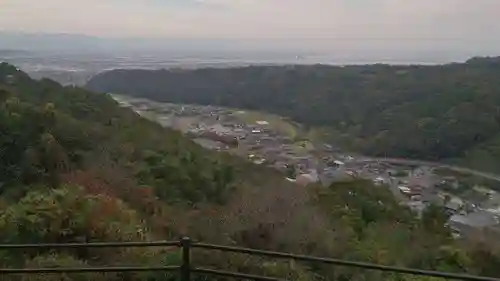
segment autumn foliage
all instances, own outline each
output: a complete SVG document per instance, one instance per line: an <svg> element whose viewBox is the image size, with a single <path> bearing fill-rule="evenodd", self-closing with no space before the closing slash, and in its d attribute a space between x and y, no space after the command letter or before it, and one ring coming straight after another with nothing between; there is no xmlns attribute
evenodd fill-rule
<svg viewBox="0 0 500 281"><path fill-rule="evenodd" d="M35 81L8 64L0 64L0 243L46 243L175 240L184 235L205 242L374 262L385 264L498 276L492 265L500 264L497 248L451 239L448 229L441 224L440 210L426 214L425 220L417 220L410 211L398 205L387 190L363 181L336 183L329 187L318 186L300 187L285 180L282 173L224 154L205 150L180 134L143 119L130 110L121 108L109 96L92 93L75 87L64 87L50 80ZM132 249L88 249L56 251L0 251L0 267L33 267L134 265L139 266L174 265L179 264L179 250L170 248ZM426 279L341 268L322 267L315 265L196 250L193 254L195 265L304 281L321 280L405 280ZM156 273L120 273L110 274L23 275L1 280L99 280L175 280L175 276ZM3 84L5 75L15 75L15 83Z"/></svg>

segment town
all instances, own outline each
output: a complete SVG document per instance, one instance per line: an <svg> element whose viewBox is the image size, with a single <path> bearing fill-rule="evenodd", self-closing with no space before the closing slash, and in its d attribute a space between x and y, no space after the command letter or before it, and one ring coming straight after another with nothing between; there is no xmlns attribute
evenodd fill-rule
<svg viewBox="0 0 500 281"><path fill-rule="evenodd" d="M213 106L160 103L148 100L117 95L111 96L124 107L129 107L142 116L164 126L181 131L203 147L214 150L228 152L245 158L257 165L265 165L281 171L286 179L304 187L313 183L319 183L327 186L334 182L357 178L373 181L376 186L388 188L399 202L405 205L420 216L426 207L432 204L444 207L449 216L448 224L455 237L470 235L486 230L500 234L500 195L494 189L498 182L481 180L463 174L451 172L442 167L433 167L422 165L398 164L374 160L368 157L344 152L333 144L314 143L296 136L288 127L293 126L277 117L256 116L247 111Z"/></svg>

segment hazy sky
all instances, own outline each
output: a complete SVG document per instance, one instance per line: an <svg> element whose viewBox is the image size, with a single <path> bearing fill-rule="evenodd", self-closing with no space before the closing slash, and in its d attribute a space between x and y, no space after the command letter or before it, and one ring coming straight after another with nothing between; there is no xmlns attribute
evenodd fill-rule
<svg viewBox="0 0 500 281"><path fill-rule="evenodd" d="M448 48L484 52L493 52L500 49L500 0L84 0L0 0L0 30L14 31L75 33L108 37L147 37L233 39L298 39L297 44L327 49L331 47L360 49L369 48L384 48L388 46L408 49L424 47Z"/></svg>

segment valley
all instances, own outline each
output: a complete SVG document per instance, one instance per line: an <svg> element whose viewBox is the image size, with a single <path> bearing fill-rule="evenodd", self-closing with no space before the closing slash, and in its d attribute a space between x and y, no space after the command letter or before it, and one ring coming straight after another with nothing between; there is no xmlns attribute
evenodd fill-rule
<svg viewBox="0 0 500 281"><path fill-rule="evenodd" d="M499 0L398 1L376 0L192 0L148 1L0 0L0 281L226 281L249 280L282 281L500 281L500 31L498 27Z"/></svg>
<svg viewBox="0 0 500 281"><path fill-rule="evenodd" d="M169 128L181 131L200 145L208 149L232 153L257 165L263 165L281 171L286 179L304 187L309 184L320 183L324 186L328 186L335 182L357 179L372 181L374 185L387 187L401 204L410 208L418 217L430 203L445 207L450 215L450 222L456 235L469 235L484 227L500 232L500 196L497 192L500 186L500 177L460 167L451 166L444 164L405 159L373 158L346 151L331 143L319 143L304 139L308 132L298 135L304 128L298 123L289 123L283 118L273 115L215 106L206 106L155 102L150 100L113 94L113 98L124 107L129 107L142 116ZM282 128L293 128L294 134L289 134L291 130ZM466 188L468 192L457 192ZM479 221L488 223L478 225ZM249 115L260 118L248 118Z"/></svg>
<svg viewBox="0 0 500 281"><path fill-rule="evenodd" d="M312 138L334 143L346 150L381 158L405 158L439 162L495 173L499 163L498 143L500 131L500 117L497 104L500 100L497 73L500 68L498 58L472 58L464 62L435 65L350 65L346 66L312 65L254 66L218 69L212 68L179 71L167 70L117 70L97 74L85 86L93 91L117 93L164 102L222 106L258 111L278 115L303 124Z"/></svg>
<svg viewBox="0 0 500 281"><path fill-rule="evenodd" d="M393 265L442 270L498 276L483 263L493 264L497 262L496 242L498 237L498 199L496 182L463 171L457 172L444 166L422 163L399 163L351 152L335 142L309 137L317 129L279 116L254 109L180 103L164 103L141 98L92 92L75 86L63 86L49 79L34 80L17 67L3 63L0 68L0 139L0 239L6 243L74 243L80 241L150 241L176 238L187 235L199 241L277 251L284 251ZM0 253L0 265L7 267L100 266L113 264L174 265L179 263L179 253L162 249L137 251L90 251L84 255L65 251L42 252L31 255L8 250ZM332 271L327 268L313 269L302 263L295 265L239 256L216 256L197 253L195 264L206 267L297 279L314 280L317 275L344 278L368 278L372 280L389 280L390 274L376 272ZM149 280L166 277L159 274L125 273L106 277L102 280ZM100 280L98 275L85 274L79 279L69 272L70 280ZM401 247L412 249L402 256Z"/></svg>

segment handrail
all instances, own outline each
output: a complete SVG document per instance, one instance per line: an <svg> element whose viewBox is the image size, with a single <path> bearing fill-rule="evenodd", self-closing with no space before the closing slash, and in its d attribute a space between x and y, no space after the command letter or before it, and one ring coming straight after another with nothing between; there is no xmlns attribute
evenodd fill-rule
<svg viewBox="0 0 500 281"><path fill-rule="evenodd" d="M283 281L283 279L278 278L270 277L255 275L239 273L237 273L226 271L217 270L201 268L194 268L191 272L209 275L214 275L222 277L228 277L244 279L250 280L269 281Z"/></svg>
<svg viewBox="0 0 500 281"><path fill-rule="evenodd" d="M88 243L66 243L58 244L54 243L46 244L0 244L0 250L13 249L50 249L73 248L113 248L152 247L180 247L180 241L157 241L153 242L110 242Z"/></svg>
<svg viewBox="0 0 500 281"><path fill-rule="evenodd" d="M278 278L224 271L211 269L192 267L191 262L191 249L195 248L253 255L284 259L291 259L299 261L315 262L334 265L407 274L428 276L459 280L474 281L500 281L500 279L495 278L453 273L388 266L370 263L350 261L344 260L287 253L228 246L192 242L190 238L185 237L178 241L134 242L89 243L47 244L0 244L0 250L18 249L50 249L73 248L113 248L122 247L126 248L135 247L177 247L182 249L182 264L177 266L137 267L107 267L75 268L26 268L22 269L8 268L0 268L0 276L8 274L33 274L50 273L117 272L172 271L179 271L182 281L189 281L191 273L214 275L226 277L267 281L274 281L283 280Z"/></svg>
<svg viewBox="0 0 500 281"><path fill-rule="evenodd" d="M147 267L95 267L83 268L85 267L77 268L36 268L14 269L6 268L8 269L0 269L0 276L3 274L40 274L53 273L51 274L60 273L96 273L119 272L147 272L162 271L162 272L179 270L181 266L169 266Z"/></svg>
<svg viewBox="0 0 500 281"><path fill-rule="evenodd" d="M240 253L245 254L271 257L275 258L294 259L292 260L303 261L316 262L349 267L353 267L367 269L407 274L428 276L435 277L440 277L450 279L480 281L499 281L500 279L487 277L481 277L472 275L462 274L448 273L436 271L413 269L400 267L388 266L362 262L349 261L338 259L327 258L278 252L237 247L225 246L201 243L193 243L191 247L198 248L202 248L212 250L218 250L226 252Z"/></svg>

